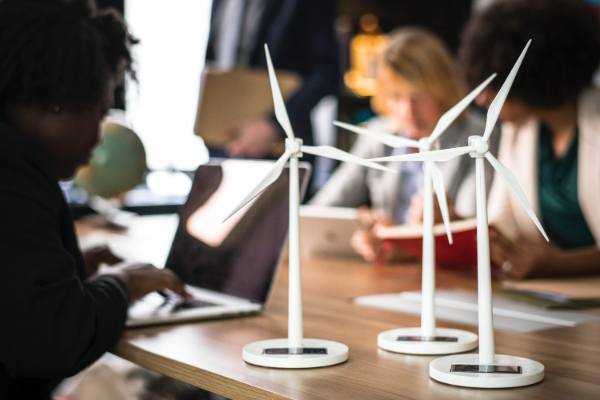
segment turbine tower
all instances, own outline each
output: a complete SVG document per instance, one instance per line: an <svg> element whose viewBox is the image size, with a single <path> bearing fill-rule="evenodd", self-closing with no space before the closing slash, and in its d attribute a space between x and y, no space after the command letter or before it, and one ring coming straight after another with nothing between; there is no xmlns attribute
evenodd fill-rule
<svg viewBox="0 0 600 400"><path fill-rule="evenodd" d="M409 354L452 354L471 350L477 347L477 335L471 332L461 330L436 328L435 313L435 258L433 194L434 188L438 199L449 242L453 241L449 223L449 216L442 173L434 161L425 161L424 168L423 246L422 265L421 328L406 328L389 330L378 334L378 347L390 351ZM376 132L341 122L335 121L334 124L350 131L370 137L382 143L395 148L405 147L416 148L422 153L434 150L439 144L439 137L488 85L497 75L493 74L441 117L429 137L423 138L418 141L385 133Z"/></svg>
<svg viewBox="0 0 600 400"><path fill-rule="evenodd" d="M548 238L519 185L513 173L489 152L489 139L503 105L524 57L530 45L531 39L525 47L503 85L498 92L487 113L486 126L483 136L470 136L468 146L444 150L374 159L369 161L432 161L443 162L468 153L476 162L477 237L478 267L479 354L471 354L448 356L430 362L430 376L439 381L453 385L484 388L503 388L530 385L541 381L544 377L544 367L541 363L525 358L495 354L493 324L491 278L487 208L485 182L484 158L488 160L492 166L517 198L546 240Z"/></svg>
<svg viewBox="0 0 600 400"><path fill-rule="evenodd" d="M331 146L305 146L301 139L295 137L278 84L267 45L265 43L265 49L276 118L287 135L285 151L265 177L254 187L225 219L230 217L277 179L280 175L286 162L290 161L289 202L289 272L288 338L259 341L245 346L243 350L243 359L249 363L266 367L285 368L309 368L329 366L346 361L348 357L348 347L343 344L326 340L303 338L301 287L301 276L299 242L299 185L298 158L305 153L351 162L385 171L396 172L373 162L369 162Z"/></svg>

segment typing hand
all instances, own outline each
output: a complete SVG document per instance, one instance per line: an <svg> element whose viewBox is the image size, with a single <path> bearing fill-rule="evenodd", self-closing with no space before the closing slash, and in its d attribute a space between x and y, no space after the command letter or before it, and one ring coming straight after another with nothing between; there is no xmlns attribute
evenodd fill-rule
<svg viewBox="0 0 600 400"><path fill-rule="evenodd" d="M133 302L149 293L156 291L164 293L167 289L174 293L187 299L191 298L191 295L185 290L184 285L178 276L170 270L166 269L159 269L149 264L143 263L122 262L109 269L102 272L104 274L111 274L116 276L122 280L129 289L130 297L130 301Z"/></svg>
<svg viewBox="0 0 600 400"><path fill-rule="evenodd" d="M85 264L87 277L91 276L97 272L100 265L101 264L113 265L123 261L124 260L112 253L108 246L104 245L100 245L98 246L94 246L84 250L82 252Z"/></svg>

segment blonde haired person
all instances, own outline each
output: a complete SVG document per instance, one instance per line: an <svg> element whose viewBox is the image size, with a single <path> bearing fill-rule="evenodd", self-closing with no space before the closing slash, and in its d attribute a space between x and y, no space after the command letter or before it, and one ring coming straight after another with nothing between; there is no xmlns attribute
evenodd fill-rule
<svg viewBox="0 0 600 400"><path fill-rule="evenodd" d="M382 102L387 110L386 115L373 118L366 127L376 131L391 133L417 140L430 135L441 116L464 96L465 92L455 70L454 62L447 48L437 36L422 28L407 27L395 30L388 35L388 43L379 72L379 77ZM421 162L390 162L385 165L396 170L398 174L369 169L350 163L343 163L310 202L314 205L349 207L360 207L364 229L355 233L352 240L354 248L367 260L373 260L380 244L374 233L382 225L413 223L420 222L422 218L422 196L423 174ZM475 194L474 163L466 155L439 165L444 177L452 218L475 216ZM482 116L468 110L443 133L440 139L441 149L467 145L469 136L483 134L485 122ZM415 150L406 148L394 149L386 146L372 139L360 136L351 150L353 154L366 159L407 153ZM497 153L499 135L492 134L491 151ZM493 176L491 169L486 174L486 182L489 190Z"/></svg>

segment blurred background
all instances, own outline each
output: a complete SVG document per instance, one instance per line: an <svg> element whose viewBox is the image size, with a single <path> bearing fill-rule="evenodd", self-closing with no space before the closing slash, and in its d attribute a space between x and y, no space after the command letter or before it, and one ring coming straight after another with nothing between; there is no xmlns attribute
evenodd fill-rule
<svg viewBox="0 0 600 400"><path fill-rule="evenodd" d="M112 205L100 204L92 199L102 195L89 190L90 184L64 183L68 199L73 206L76 217L93 211L120 208L141 213L173 212L185 199L191 183L189 178L198 166L208 161L208 152L201 138L194 134L201 80L210 28L212 0L172 0L168 2L157 0L97 0L100 7L114 7L123 12L131 33L140 39L140 44L134 47L137 75L137 81L126 82L125 93L121 90L115 93L115 109L108 119L134 130L143 144L146 167L139 185L135 176L131 176L129 181L136 184L133 190L120 193ZM458 47L462 27L474 10L485 6L495 0L422 0L417 2L406 0L336 0L336 16L334 22L334 30L339 47L339 79L337 93L323 98L311 112L313 135L316 144L326 144L349 150L355 139L354 134L334 127L331 123L334 119L356 124L366 121L376 114L378 89L375 79L379 56L385 47L385 34L398 27L410 25L421 25L438 34L454 53ZM336 165L332 160L317 159L314 163L314 191L324 184ZM94 175L88 171L84 179L92 180ZM588 0L596 5L600 0Z"/></svg>

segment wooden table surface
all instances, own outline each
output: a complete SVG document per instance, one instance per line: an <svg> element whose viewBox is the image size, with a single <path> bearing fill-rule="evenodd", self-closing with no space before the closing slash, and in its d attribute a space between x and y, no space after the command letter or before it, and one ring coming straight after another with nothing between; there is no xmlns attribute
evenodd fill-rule
<svg viewBox="0 0 600 400"><path fill-rule="evenodd" d="M420 326L421 317L351 304L351 299L358 296L420 289L421 275L418 267L395 267L378 274L371 265L359 261L318 258L303 260L303 295L304 337L338 341L349 346L349 360L337 366L304 370L276 370L246 364L242 359L242 347L254 341L287 337L287 263L281 266L266 312L258 316L126 330L112 353L140 365L232 399L491 399L600 399L600 321L569 327L522 333L495 331L496 353L530 358L542 363L546 369L545 380L539 384L515 389L472 389L449 386L429 378L429 364L436 356L415 356L392 353L377 348L377 335L382 331L395 328ZM444 271L437 271L437 288L464 288L476 291L476 278L473 274ZM438 326L476 331L475 327L438 320Z"/></svg>

